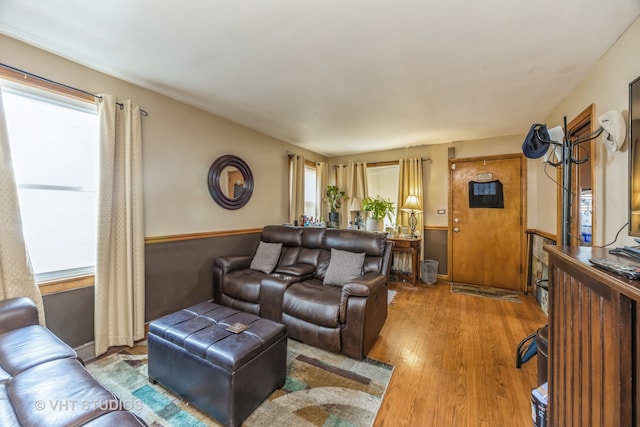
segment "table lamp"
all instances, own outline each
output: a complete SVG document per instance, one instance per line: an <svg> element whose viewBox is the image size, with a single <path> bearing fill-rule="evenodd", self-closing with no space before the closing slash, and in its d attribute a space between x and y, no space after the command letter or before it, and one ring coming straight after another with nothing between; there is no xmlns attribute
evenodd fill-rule
<svg viewBox="0 0 640 427"><path fill-rule="evenodd" d="M422 206L419 200L418 196L413 195L409 195L401 208L402 211L410 213L410 216L408 220L408 223L411 230L411 238L417 238L415 231L417 223L417 219L415 215L416 212L422 212Z"/></svg>

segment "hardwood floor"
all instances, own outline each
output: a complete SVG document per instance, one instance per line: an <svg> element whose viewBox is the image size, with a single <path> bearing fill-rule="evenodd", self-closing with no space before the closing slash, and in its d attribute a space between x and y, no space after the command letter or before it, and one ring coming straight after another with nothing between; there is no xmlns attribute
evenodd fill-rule
<svg viewBox="0 0 640 427"><path fill-rule="evenodd" d="M487 298L451 293L449 283L411 285L393 282L389 288L397 291L394 302L389 307L388 318L379 338L369 354L371 358L389 363L396 366L374 426L474 427L479 426L531 426L531 389L537 386L537 355L520 369L515 368L516 348L521 340L547 322L547 318L531 296L520 295L521 304Z"/></svg>

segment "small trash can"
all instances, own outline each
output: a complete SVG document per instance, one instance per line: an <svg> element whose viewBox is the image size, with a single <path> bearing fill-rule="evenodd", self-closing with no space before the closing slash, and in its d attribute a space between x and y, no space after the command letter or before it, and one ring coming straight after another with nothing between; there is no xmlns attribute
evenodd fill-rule
<svg viewBox="0 0 640 427"><path fill-rule="evenodd" d="M428 284L433 284L437 283L438 264L439 265L438 261L432 260L423 260L422 263L422 281Z"/></svg>
<svg viewBox="0 0 640 427"><path fill-rule="evenodd" d="M537 330L535 339L537 346L537 352L538 360L537 358L538 370L538 383L542 384L547 382L548 372L548 324L547 326L542 327Z"/></svg>

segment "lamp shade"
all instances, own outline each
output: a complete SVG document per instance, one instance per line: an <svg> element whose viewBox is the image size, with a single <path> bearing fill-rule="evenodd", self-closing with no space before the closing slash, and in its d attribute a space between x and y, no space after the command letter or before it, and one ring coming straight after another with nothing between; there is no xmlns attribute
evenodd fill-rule
<svg viewBox="0 0 640 427"><path fill-rule="evenodd" d="M357 197L354 196L351 200L349 211L361 211L362 209L362 204L361 200Z"/></svg>
<svg viewBox="0 0 640 427"><path fill-rule="evenodd" d="M406 212L422 212L422 206L418 197L418 196L413 195L409 195L404 203L400 209Z"/></svg>

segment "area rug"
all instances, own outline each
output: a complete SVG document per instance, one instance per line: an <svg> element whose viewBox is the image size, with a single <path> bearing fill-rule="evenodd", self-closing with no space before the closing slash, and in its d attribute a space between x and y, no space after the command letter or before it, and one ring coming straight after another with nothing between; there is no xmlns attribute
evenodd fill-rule
<svg viewBox="0 0 640 427"><path fill-rule="evenodd" d="M389 305L394 303L395 298L396 294L397 291L393 290L388 290L388 303Z"/></svg>
<svg viewBox="0 0 640 427"><path fill-rule="evenodd" d="M483 286L479 286L457 283L452 283L450 292L489 298L512 302L521 303L521 302L516 292L508 290L497 288Z"/></svg>
<svg viewBox="0 0 640 427"><path fill-rule="evenodd" d="M243 426L372 426L394 368L387 364L369 359L359 361L311 347L290 339L288 344L286 384L282 389L276 391L244 421ZM119 397L126 408L131 410L147 422L151 427L218 426L216 421L178 398L158 384L153 386L147 379L147 345L144 341L132 347L88 363L87 368L101 383Z"/></svg>

